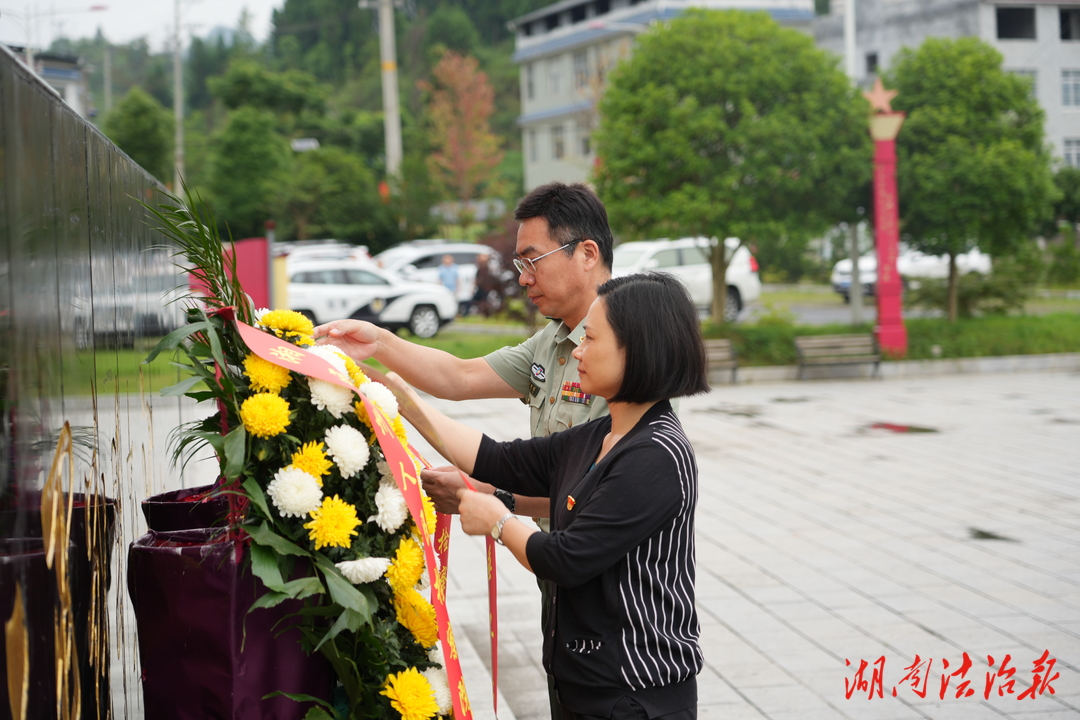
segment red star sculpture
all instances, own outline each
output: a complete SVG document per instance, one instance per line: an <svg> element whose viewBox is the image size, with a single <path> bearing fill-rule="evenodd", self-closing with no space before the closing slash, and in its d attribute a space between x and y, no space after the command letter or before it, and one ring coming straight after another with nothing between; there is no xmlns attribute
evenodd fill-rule
<svg viewBox="0 0 1080 720"><path fill-rule="evenodd" d="M863 93L866 98L871 104L873 110L885 113L892 113L891 100L896 97L898 91L885 89L880 77L876 77L872 91Z"/></svg>

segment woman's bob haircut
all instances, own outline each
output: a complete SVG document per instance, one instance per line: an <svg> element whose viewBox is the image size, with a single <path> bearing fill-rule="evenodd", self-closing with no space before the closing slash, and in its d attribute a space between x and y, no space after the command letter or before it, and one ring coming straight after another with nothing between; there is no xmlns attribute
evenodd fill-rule
<svg viewBox="0 0 1080 720"><path fill-rule="evenodd" d="M625 366L621 389L607 402L645 403L708 392L706 349L701 337L697 311L687 290L675 277L662 273L630 275L611 279L600 286L597 291L605 306L607 319L625 356Z"/></svg>

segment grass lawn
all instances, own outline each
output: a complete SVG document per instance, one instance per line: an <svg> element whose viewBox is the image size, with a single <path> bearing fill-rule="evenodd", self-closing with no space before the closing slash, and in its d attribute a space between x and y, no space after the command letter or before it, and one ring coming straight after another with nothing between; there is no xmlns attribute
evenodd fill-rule
<svg viewBox="0 0 1080 720"><path fill-rule="evenodd" d="M921 359L973 357L1073 352L1080 352L1080 313L1056 313L1041 316L987 317L960 320L953 324L942 318L915 318L906 321L909 338L909 351L906 359ZM800 326L784 322L749 324L717 325L707 322L702 325L705 337L731 339L739 354L740 364L747 366L796 364L797 359L794 343L795 336L873 332L872 324L854 326L847 324ZM935 346L941 351L935 355Z"/></svg>
<svg viewBox="0 0 1080 720"><path fill-rule="evenodd" d="M64 357L63 372L64 392L68 395L89 395L95 385L99 394L124 393L137 393L141 390L148 395L155 396L162 389L174 384L188 375L170 364L174 359L167 354L162 354L151 363L144 365L142 361L157 342L156 338L138 340L135 348L124 349L98 348L96 355L91 350L71 352ZM455 331L443 332L428 340L420 340L403 333L406 338L424 345L444 350L457 357L470 358L483 356L503 346L517 344L525 340L527 336L523 325L521 335L484 334ZM371 363L381 370L386 371L380 363Z"/></svg>

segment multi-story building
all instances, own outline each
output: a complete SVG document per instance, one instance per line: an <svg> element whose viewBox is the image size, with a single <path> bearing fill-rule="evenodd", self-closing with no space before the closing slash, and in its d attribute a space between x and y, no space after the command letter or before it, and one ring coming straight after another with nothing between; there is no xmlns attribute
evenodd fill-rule
<svg viewBox="0 0 1080 720"><path fill-rule="evenodd" d="M690 7L725 9L766 10L780 22L809 32L814 15L813 0L564 0L513 20L511 26L516 35L515 61L520 67L521 107L519 122L522 132L526 191L551 180L569 182L586 181L595 159L591 135L597 123L596 107L608 70L631 53L634 35L646 30L650 23L674 18Z"/></svg>
<svg viewBox="0 0 1080 720"><path fill-rule="evenodd" d="M92 117L97 113L91 102L88 86L87 69L84 59L78 56L46 52L36 52L31 55L33 65L32 70L57 92L60 96L75 112L84 117ZM24 47L8 46L23 63L27 63L27 51Z"/></svg>
<svg viewBox="0 0 1080 720"><path fill-rule="evenodd" d="M1030 78L1033 92L1045 112L1047 137L1057 156L1067 164L1080 168L1080 0L1013 0L1002 2L981 0L856 0L856 71L860 84L869 86L880 67L887 68L901 47L918 47L926 37L978 37L995 47L1004 57L1004 69ZM844 51L843 22L845 0L833 0L831 12L814 20L814 35L819 46L842 55Z"/></svg>

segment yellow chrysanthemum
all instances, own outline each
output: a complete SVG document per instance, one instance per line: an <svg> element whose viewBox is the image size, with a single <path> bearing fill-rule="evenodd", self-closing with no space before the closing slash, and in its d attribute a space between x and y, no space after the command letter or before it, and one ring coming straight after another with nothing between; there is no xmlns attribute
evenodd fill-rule
<svg viewBox="0 0 1080 720"><path fill-rule="evenodd" d="M390 699L391 706L401 714L402 720L427 720L437 715L438 707L430 682L414 667L389 676L381 693Z"/></svg>
<svg viewBox="0 0 1080 720"><path fill-rule="evenodd" d="M419 581L424 569L424 554L419 544L411 537L405 537L400 542L392 563L385 573L389 583L396 593L401 593L413 588Z"/></svg>
<svg viewBox="0 0 1080 720"><path fill-rule="evenodd" d="M346 357L345 360L346 369L349 376L354 385L358 387L369 381L368 379L359 366L352 358Z"/></svg>
<svg viewBox="0 0 1080 720"><path fill-rule="evenodd" d="M421 493L425 526L429 537L434 538L437 519L435 506L432 499L425 494Z"/></svg>
<svg viewBox="0 0 1080 720"><path fill-rule="evenodd" d="M294 336L312 336L314 332L314 326L310 319L300 313L291 310L279 309L268 312L261 317L260 324L265 327L280 333L290 333Z"/></svg>
<svg viewBox="0 0 1080 720"><path fill-rule="evenodd" d="M291 383L291 375L289 369L273 363L253 354L248 354L243 361L245 375L249 378L251 388L257 392L265 392L277 394Z"/></svg>
<svg viewBox="0 0 1080 720"><path fill-rule="evenodd" d="M312 441L305 444L292 455L291 462L292 466L303 470L316 478L320 486L322 485L322 477L329 474L333 464L324 451L324 442Z"/></svg>
<svg viewBox="0 0 1080 720"><path fill-rule="evenodd" d="M303 526L309 530L309 536L315 543L316 551L326 546L337 547L348 547L351 543L351 537L358 534L356 529L361 523L357 516L355 507L336 496L324 498L321 507L310 513L312 520Z"/></svg>
<svg viewBox="0 0 1080 720"><path fill-rule="evenodd" d="M267 438L281 434L288 427L290 420L290 407L287 401L275 394L267 393L258 393L244 401L240 410L240 418L247 432L258 437Z"/></svg>
<svg viewBox="0 0 1080 720"><path fill-rule="evenodd" d="M408 447L408 438L407 431L400 415L394 418L391 424L392 429L395 435L402 444L403 446Z"/></svg>
<svg viewBox="0 0 1080 720"><path fill-rule="evenodd" d="M411 632L418 643L425 648L433 647L438 640L438 630L435 609L417 590L410 588L403 593L395 593L394 604L397 621Z"/></svg>
<svg viewBox="0 0 1080 720"><path fill-rule="evenodd" d="M316 341L312 335L306 335L298 333L287 333L288 336L295 336L294 343L299 346L303 347L314 346Z"/></svg>
<svg viewBox="0 0 1080 720"><path fill-rule="evenodd" d="M369 436L369 445L373 445L377 442L377 438L374 433L374 428L372 422L362 401L358 400L354 403L354 407L357 416L361 423L367 427L371 432Z"/></svg>

